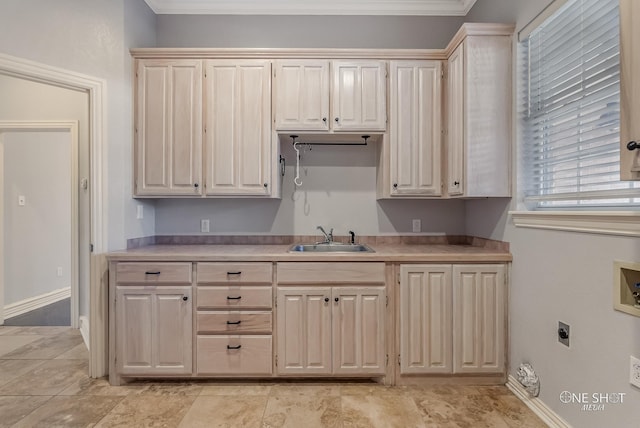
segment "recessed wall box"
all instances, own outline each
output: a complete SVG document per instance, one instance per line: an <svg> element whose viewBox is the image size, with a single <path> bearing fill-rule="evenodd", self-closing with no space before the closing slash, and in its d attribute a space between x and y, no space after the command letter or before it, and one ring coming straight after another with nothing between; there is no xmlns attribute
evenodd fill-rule
<svg viewBox="0 0 640 428"><path fill-rule="evenodd" d="M636 263L615 261L614 266L613 297L614 309L636 316L640 318L640 263Z"/></svg>

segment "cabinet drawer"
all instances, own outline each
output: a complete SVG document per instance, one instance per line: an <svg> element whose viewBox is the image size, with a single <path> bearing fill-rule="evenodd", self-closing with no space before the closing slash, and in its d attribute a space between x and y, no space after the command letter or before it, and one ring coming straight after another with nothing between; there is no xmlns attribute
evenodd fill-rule
<svg viewBox="0 0 640 428"><path fill-rule="evenodd" d="M349 262L335 262L331 263L327 262L285 262L277 264L277 284L317 284L321 285L332 284L385 284L385 264L372 262L359 263Z"/></svg>
<svg viewBox="0 0 640 428"><path fill-rule="evenodd" d="M197 283L202 284L272 284L272 263L197 263Z"/></svg>
<svg viewBox="0 0 640 428"><path fill-rule="evenodd" d="M197 312L197 329L198 333L228 334L239 333L271 333L272 329L272 313L263 311L261 312L237 311L221 311L217 312Z"/></svg>
<svg viewBox="0 0 640 428"><path fill-rule="evenodd" d="M225 309L236 308L236 309L245 308L272 308L272 288L261 286L236 286L204 287L197 287L197 308Z"/></svg>
<svg viewBox="0 0 640 428"><path fill-rule="evenodd" d="M272 337L268 335L252 335L236 336L227 335L223 336L197 336L197 373L222 375L227 374L264 375L272 373Z"/></svg>
<svg viewBox="0 0 640 428"><path fill-rule="evenodd" d="M192 283L192 264L187 262L183 263L174 262L156 263L120 262L116 268L116 282L121 283L151 283L155 284L162 283Z"/></svg>

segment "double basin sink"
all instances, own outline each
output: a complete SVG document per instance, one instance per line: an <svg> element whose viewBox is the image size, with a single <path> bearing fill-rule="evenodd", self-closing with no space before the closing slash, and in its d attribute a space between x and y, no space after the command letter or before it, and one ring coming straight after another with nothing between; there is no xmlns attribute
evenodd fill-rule
<svg viewBox="0 0 640 428"><path fill-rule="evenodd" d="M294 253L303 252L319 252L342 253L376 252L367 246L362 244L349 244L332 242L330 243L302 244L293 245L288 251Z"/></svg>

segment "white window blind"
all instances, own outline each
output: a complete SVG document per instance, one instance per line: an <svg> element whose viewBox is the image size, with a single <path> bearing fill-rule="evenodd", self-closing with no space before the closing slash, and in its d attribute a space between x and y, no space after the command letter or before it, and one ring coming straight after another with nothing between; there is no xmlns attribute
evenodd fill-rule
<svg viewBox="0 0 640 428"><path fill-rule="evenodd" d="M621 182L619 178L619 12L617 0L570 0L519 45L519 61L521 112L521 177L525 193L525 202L536 207L571 207L621 205L640 203L640 191L636 190L637 183Z"/></svg>

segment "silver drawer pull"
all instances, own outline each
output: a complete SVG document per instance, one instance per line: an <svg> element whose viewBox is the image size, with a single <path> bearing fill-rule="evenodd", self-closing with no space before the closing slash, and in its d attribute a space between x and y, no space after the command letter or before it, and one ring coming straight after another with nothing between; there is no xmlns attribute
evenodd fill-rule
<svg viewBox="0 0 640 428"><path fill-rule="evenodd" d="M229 296L227 296L227 300L239 300L243 297L241 296L233 297Z"/></svg>
<svg viewBox="0 0 640 428"><path fill-rule="evenodd" d="M227 325L237 325L241 324L241 320L237 320L239 321L226 321Z"/></svg>
<svg viewBox="0 0 640 428"><path fill-rule="evenodd" d="M228 345L227 344L227 349L230 350L237 350L241 348L241 345L234 346Z"/></svg>

